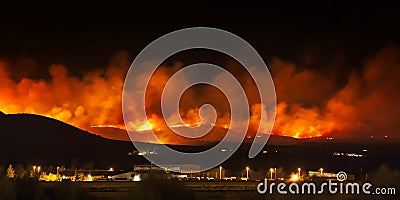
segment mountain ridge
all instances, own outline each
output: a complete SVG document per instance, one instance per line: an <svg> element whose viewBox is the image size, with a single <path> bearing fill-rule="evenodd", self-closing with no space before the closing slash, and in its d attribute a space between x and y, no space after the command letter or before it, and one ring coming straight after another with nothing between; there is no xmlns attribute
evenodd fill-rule
<svg viewBox="0 0 400 200"><path fill-rule="evenodd" d="M135 150L131 142L117 141L107 139L79 129L66 123L50 118L44 117L39 115L25 114L9 114L0 118L0 140L4 142L0 146L0 155L2 159L0 162L28 162L49 163L54 162L59 163L72 164L71 161L75 160L79 163L94 162L102 165L116 163L124 163L124 159L128 160L126 153ZM102 158L106 157L111 159L107 161Z"/></svg>

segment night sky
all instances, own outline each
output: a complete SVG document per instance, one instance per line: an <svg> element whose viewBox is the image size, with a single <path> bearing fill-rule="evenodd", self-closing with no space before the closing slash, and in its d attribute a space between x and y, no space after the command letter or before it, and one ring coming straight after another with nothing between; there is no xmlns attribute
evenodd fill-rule
<svg viewBox="0 0 400 200"><path fill-rule="evenodd" d="M367 4L363 3L339 4L334 1L321 3L288 3L290 2L258 4L230 2L217 4L205 1L199 1L195 3L164 5L159 6L146 4L142 6L134 4L110 3L56 3L52 1L40 1L34 3L2 6L0 41L0 57L11 59L22 57L34 58L37 67L46 69L50 64L61 63L78 72L83 68L91 68L104 66L112 54L118 51L128 51L132 58L147 44L162 35L178 29L197 26L204 26L220 28L235 33L252 44L266 60L273 55L295 62L302 66L315 68L325 66L341 55L343 62L358 63L365 57L374 53L384 46L399 41L400 29L400 15L398 11L400 6L382 2ZM306 59L307 55L313 55L313 60Z"/></svg>
<svg viewBox="0 0 400 200"><path fill-rule="evenodd" d="M394 85L400 81L385 82L393 77L376 72L379 76L369 79L368 62L379 63L389 57L390 64L382 63L390 69L376 68L392 74L399 71L400 6L384 1L369 4L361 3L338 3L331 1L320 3L312 3L266 2L265 5L252 3L199 1L183 4L149 3L144 6L132 3L111 2L103 3L96 2L76 3L70 2L56 3L52 1L35 2L27 3L1 5L0 24L0 60L7 63L8 77L17 84L24 78L49 81L60 71L56 69L49 73L49 67L55 64L62 64L68 71L68 75L82 78L94 70L107 68L111 58L120 52L124 52L130 62L147 44L166 33L183 28L203 26L223 29L238 35L253 45L270 67L273 76L281 86L277 86L278 102L285 102L287 106L286 117L296 112L307 112L311 109L321 115L317 120L329 121L333 118L342 118L332 113L332 109L340 109L337 99L348 99L347 103L351 104L353 111L367 105L386 104L394 103L399 91ZM343 113L345 119L358 121L354 125L371 135L374 130L386 127L384 134L395 135L393 126L398 119L392 116L398 111L384 107L382 112L386 119L364 118L358 116L372 115L375 110L370 113ZM312 81L322 80L317 92L290 95L295 89L284 84L293 80L295 84L304 83L302 74ZM391 93L384 99L376 99L375 96L383 96L370 91L376 91L368 84L375 81L380 82L385 94ZM275 66L289 66L288 62L295 66L291 76L285 76L285 70L280 70ZM304 91L315 84L305 81ZM357 93L357 99L344 94L350 90L351 95ZM344 127L338 132L346 132L353 129ZM108 122L115 124L121 122L121 116L118 120ZM352 80L362 86L353 87ZM71 123L79 126L80 124L71 119ZM279 77L287 77L283 82ZM372 120L379 121L375 126ZM74 107L75 115L79 109ZM34 113L47 113L35 111Z"/></svg>

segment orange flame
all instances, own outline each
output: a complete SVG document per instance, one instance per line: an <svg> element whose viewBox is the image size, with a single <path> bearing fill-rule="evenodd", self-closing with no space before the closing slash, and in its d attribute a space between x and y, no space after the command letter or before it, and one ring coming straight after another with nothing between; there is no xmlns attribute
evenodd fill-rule
<svg viewBox="0 0 400 200"><path fill-rule="evenodd" d="M307 70L297 70L294 64L277 58L273 59L270 65L277 92L277 116L272 134L301 138L318 137L331 134L336 131L347 133L356 131L367 132L368 137L375 134L373 131L381 130L386 135L391 133L399 120L399 92L396 86L400 84L398 76L400 67L399 59L400 49L391 47L384 49L366 63L362 73L355 72L350 75L348 82L344 87L337 86L332 78L315 71ZM164 120L158 109L160 104L157 98L169 77L182 66L177 65L172 67L161 66L153 76L146 102L148 120L131 122L124 126L121 108L121 100L124 78L130 63L126 53L119 53L112 59L108 68L95 70L85 73L82 77L70 76L67 68L61 65L54 65L50 67L49 72L51 76L50 80L38 80L26 78L17 81L12 78L12 64L0 60L0 110L6 114L19 113L28 113L46 116L71 124L85 130L92 128L114 128L141 131L152 129L157 130L163 130L167 128ZM199 106L207 102L205 97L210 97L218 112L218 118L215 125L224 129L229 128L230 120L230 114L222 93L209 89L203 89L198 92L185 92L181 100L182 107L181 114L186 126L198 125L200 119L198 114ZM246 77L242 78L239 73L238 78L244 85L250 104L251 111L250 124L250 132L254 132L259 124L261 106L258 101L251 99L257 95ZM389 113L386 118L376 113ZM255 133L248 133L249 137ZM177 120L176 125L180 126Z"/></svg>

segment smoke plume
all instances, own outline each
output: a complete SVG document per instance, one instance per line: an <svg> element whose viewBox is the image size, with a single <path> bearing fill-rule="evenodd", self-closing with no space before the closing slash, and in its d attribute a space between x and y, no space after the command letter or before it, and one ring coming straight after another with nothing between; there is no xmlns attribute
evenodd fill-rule
<svg viewBox="0 0 400 200"><path fill-rule="evenodd" d="M333 77L317 70L299 68L295 63L275 57L268 64L275 84L277 95L277 116L272 134L290 136L298 138L322 136L375 137L397 137L397 124L400 120L400 88L400 47L387 47L382 49L373 56L364 60L360 70L354 70L346 79L346 84L340 86ZM89 71L80 76L71 75L67 67L59 64L51 65L48 71L51 79L33 79L24 71L24 77L15 76L18 72L14 63L0 59L0 110L6 114L19 113L31 113L54 118L86 130L94 126L124 128L121 106L122 90L125 76L130 64L127 52L119 52L112 58L108 67ZM216 125L220 127L226 128L230 121L229 104L222 92L215 88L208 86L198 85L185 92L180 101L181 105L180 114L187 125L193 125L200 121L198 109L203 103L210 103L216 108L218 117ZM127 128L139 131L151 128L156 129L164 129L166 125L161 116L159 97L168 78L182 67L179 63L172 66L160 66L152 78L146 96L146 109L150 121L137 121L126 124ZM254 86L254 82L250 81L248 75L243 75L239 73L235 75L246 90L246 94L249 99L251 113L249 137L254 135L254 131L259 124L261 105ZM178 116L171 116L172 120ZM28 72L34 70L30 68Z"/></svg>

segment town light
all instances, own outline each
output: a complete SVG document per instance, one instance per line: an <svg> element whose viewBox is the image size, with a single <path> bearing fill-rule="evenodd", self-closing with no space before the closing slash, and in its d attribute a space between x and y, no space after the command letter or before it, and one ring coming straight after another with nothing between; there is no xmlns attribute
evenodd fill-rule
<svg viewBox="0 0 400 200"><path fill-rule="evenodd" d="M87 177L88 177L88 181L92 181L93 180L91 174L88 174Z"/></svg>
<svg viewBox="0 0 400 200"><path fill-rule="evenodd" d="M292 175L291 173L290 181L295 182L299 181L300 180L300 176L299 178L298 174L293 173Z"/></svg>

